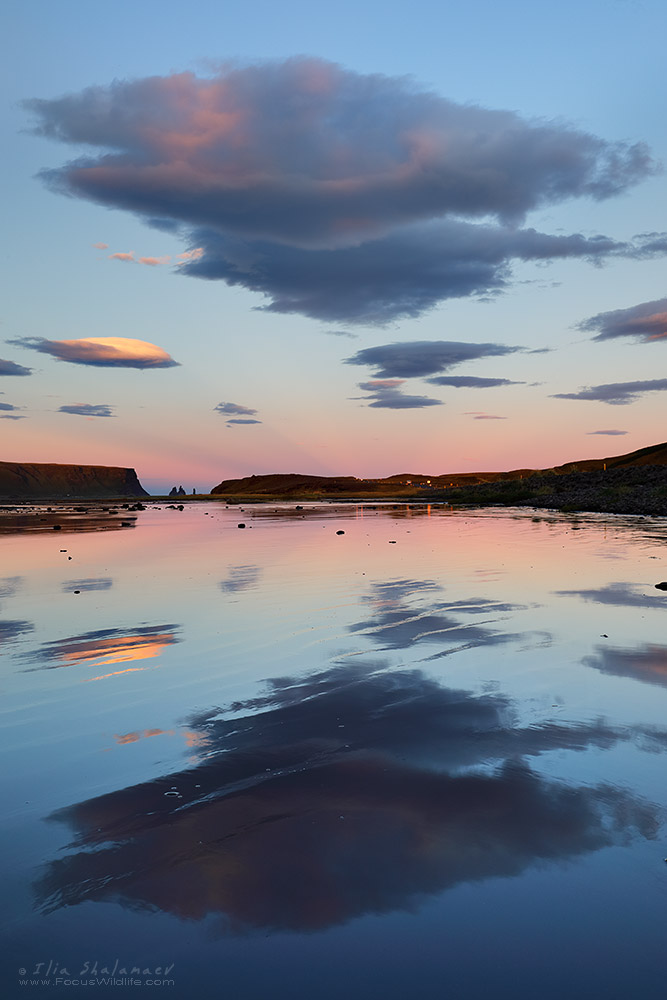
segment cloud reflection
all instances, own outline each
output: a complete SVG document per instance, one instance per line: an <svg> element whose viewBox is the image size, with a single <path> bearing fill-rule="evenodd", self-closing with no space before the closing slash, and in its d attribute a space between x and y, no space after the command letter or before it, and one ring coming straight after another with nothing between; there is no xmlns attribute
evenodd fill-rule
<svg viewBox="0 0 667 1000"><path fill-rule="evenodd" d="M0 644L14 641L23 634L33 630L34 628L33 624L24 620L0 620Z"/></svg>
<svg viewBox="0 0 667 1000"><path fill-rule="evenodd" d="M667 687L667 646L647 643L634 648L595 646L595 655L587 656L582 660L583 664L605 673L637 680L646 683Z"/></svg>
<svg viewBox="0 0 667 1000"><path fill-rule="evenodd" d="M55 640L26 655L31 660L42 664L25 671L52 669L85 663L100 666L141 660L159 656L166 647L180 641L176 634L179 625L168 624L164 625L143 626L125 630L117 628L96 630L76 636Z"/></svg>
<svg viewBox="0 0 667 1000"><path fill-rule="evenodd" d="M73 592L80 591L84 592L93 591L101 591L110 589L113 584L112 578L87 578L85 579L68 581L62 584L62 590L65 592Z"/></svg>
<svg viewBox="0 0 667 1000"><path fill-rule="evenodd" d="M664 599L662 603L659 595L644 593L631 584L620 582L613 582L605 586L595 589L564 591L556 591L557 596L572 596L588 602L617 606L656 608L664 606Z"/></svg>
<svg viewBox="0 0 667 1000"><path fill-rule="evenodd" d="M514 875L541 861L569 858L641 835L655 836L655 811L623 791L605 786L568 786L540 776L524 759L546 751L606 747L628 737L601 723L568 727L548 723L521 728L514 725L514 708L507 696L448 689L418 670L390 671L377 662L339 666L302 678L286 677L269 680L265 695L188 720L190 731L204 734L204 757L196 767L66 808L51 816L74 830L73 853L47 864L35 888L44 911L88 901L115 901L134 908L158 909L186 920L215 914L234 932L257 928L315 932L362 915L411 908L424 898L466 881Z"/></svg>
<svg viewBox="0 0 667 1000"><path fill-rule="evenodd" d="M413 598L421 592L441 590L434 582L403 579L374 584L371 594L366 598L372 609L371 617L348 626L349 631L359 634L368 635L372 642L379 644L385 649L403 649L417 642L456 644L464 643L466 647L507 642L517 636L482 626L497 622L500 613L518 609L516 605L496 602L483 598L472 598L450 602L442 601L424 602L421 597ZM461 619L462 615L488 615L483 624L472 624Z"/></svg>
<svg viewBox="0 0 667 1000"><path fill-rule="evenodd" d="M226 593L235 593L256 587L261 574L261 569L258 565L247 564L249 565L230 566L227 576L220 583L221 590Z"/></svg>

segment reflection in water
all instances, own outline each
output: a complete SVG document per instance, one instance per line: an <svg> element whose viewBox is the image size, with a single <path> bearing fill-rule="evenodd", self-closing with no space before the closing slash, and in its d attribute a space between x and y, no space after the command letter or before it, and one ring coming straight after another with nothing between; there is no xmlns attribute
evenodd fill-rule
<svg viewBox="0 0 667 1000"><path fill-rule="evenodd" d="M148 738L159 735L172 735L174 731L155 728L149 729L122 734L115 734L114 739L117 744L124 745L137 742L143 738Z"/></svg>
<svg viewBox="0 0 667 1000"><path fill-rule="evenodd" d="M595 646L595 655L584 657L582 663L605 673L630 678L654 685L667 686L667 646L645 644L634 649L600 646Z"/></svg>
<svg viewBox="0 0 667 1000"><path fill-rule="evenodd" d="M180 641L176 634L180 626L172 624L143 626L127 630L119 629L101 629L47 643L34 652L26 653L24 658L41 662L41 666L28 668L27 672L35 670L53 669L83 662L105 665L145 659L159 656L163 649Z"/></svg>
<svg viewBox="0 0 667 1000"><path fill-rule="evenodd" d="M43 507L32 510L21 510L17 512L0 511L0 534L8 534L52 532L56 529L67 533L78 532L95 532L111 530L129 529L136 526L136 515L110 508L104 509L99 508L74 510L48 510Z"/></svg>
<svg viewBox="0 0 667 1000"><path fill-rule="evenodd" d="M626 792L608 786L572 787L538 775L524 759L549 750L607 747L629 736L601 723L568 727L549 724L521 728L513 725L513 706L506 696L448 689L418 670L387 671L381 664L357 664L352 668L339 666L302 678L274 678L264 696L191 719L190 730L205 734L207 755L195 768L83 802L51 816L75 830L74 853L48 864L35 888L44 911L91 900L117 901L128 906L163 910L186 920L216 913L233 929L266 928L315 931L366 914L409 908L424 897L466 881L517 874L538 861L568 858L640 835L655 836L655 812Z"/></svg>
<svg viewBox="0 0 667 1000"><path fill-rule="evenodd" d="M11 577L0 578L0 598L14 596L22 583L22 576L13 576Z"/></svg>
<svg viewBox="0 0 667 1000"><path fill-rule="evenodd" d="M27 632L32 631L34 627L32 623L20 620L0 620L0 643L10 642L15 640L21 635Z"/></svg>
<svg viewBox="0 0 667 1000"><path fill-rule="evenodd" d="M482 627L498 620L495 616L503 612L517 610L519 606L480 598L472 598L450 602L424 601L421 594L443 590L436 582L403 579L373 584L371 595L366 598L372 609L372 617L349 626L350 631L368 636L386 649L403 649L419 641L464 644L464 648L507 642L517 636ZM461 619L461 615L490 615L482 624L469 624Z"/></svg>
<svg viewBox="0 0 667 1000"><path fill-rule="evenodd" d="M644 593L635 586L621 582L614 582L596 589L584 590L558 591L554 592L559 596L571 596L579 598L585 601L608 605L649 608L664 607L664 598L661 606L659 594Z"/></svg>
<svg viewBox="0 0 667 1000"><path fill-rule="evenodd" d="M85 579L68 581L62 584L62 590L65 592L73 592L78 590L82 592L93 591L101 591L111 589L113 582L111 578L87 578Z"/></svg>
<svg viewBox="0 0 667 1000"><path fill-rule="evenodd" d="M233 593L253 588L257 585L260 577L261 571L260 567L253 565L240 565L238 566L230 566L228 574L226 578L220 582L220 587L223 592L229 593Z"/></svg>

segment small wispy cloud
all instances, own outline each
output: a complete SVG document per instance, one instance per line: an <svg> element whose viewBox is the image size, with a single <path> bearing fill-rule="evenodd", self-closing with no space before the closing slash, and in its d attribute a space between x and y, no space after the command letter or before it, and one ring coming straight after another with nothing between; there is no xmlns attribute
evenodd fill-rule
<svg viewBox="0 0 667 1000"><path fill-rule="evenodd" d="M522 385L526 382L512 380L504 378L490 378L466 376L438 376L426 379L428 383L441 386L447 386L455 388L477 388L479 389L500 387L510 385Z"/></svg>
<svg viewBox="0 0 667 1000"><path fill-rule="evenodd" d="M93 248L102 250L104 249L108 249L109 247L110 246L106 243L102 242L97 242L93 244L92 243Z"/></svg>
<svg viewBox="0 0 667 1000"><path fill-rule="evenodd" d="M113 253L109 255L109 259L122 261L123 262L136 262L136 259L134 255L134 250L129 252L119 252Z"/></svg>
<svg viewBox="0 0 667 1000"><path fill-rule="evenodd" d="M625 430L613 429L605 429L588 432L586 433L589 435L620 436L629 434L629 432Z"/></svg>
<svg viewBox="0 0 667 1000"><path fill-rule="evenodd" d="M593 340L598 341L621 337L633 337L645 342L667 339L667 298L641 303L632 307L600 313L578 324L577 329L584 331L599 331Z"/></svg>
<svg viewBox="0 0 667 1000"><path fill-rule="evenodd" d="M193 249L177 255L175 259L177 267L178 266L202 259L204 252L203 247L197 247Z"/></svg>
<svg viewBox="0 0 667 1000"><path fill-rule="evenodd" d="M667 379L655 379L605 384L583 387L579 392L552 394L552 398L599 401L612 405L628 405L646 393L652 392L667 391Z"/></svg>
<svg viewBox="0 0 667 1000"><path fill-rule="evenodd" d="M160 257L150 256L145 256L138 258L138 262L144 265L154 267L163 266L169 263L171 259L170 255L164 255Z"/></svg>
<svg viewBox="0 0 667 1000"><path fill-rule="evenodd" d="M229 418L226 422L227 426L234 425L239 425L262 424L261 420L255 418L258 412L256 409L232 402L220 402L213 410Z"/></svg>
<svg viewBox="0 0 667 1000"><path fill-rule="evenodd" d="M0 376L27 376L32 374L32 370L28 368L9 360L0 359Z"/></svg>
<svg viewBox="0 0 667 1000"><path fill-rule="evenodd" d="M111 407L105 404L89 404L79 403L77 404L68 404L60 406L58 412L83 416L86 417L114 417L115 415Z"/></svg>
<svg viewBox="0 0 667 1000"><path fill-rule="evenodd" d="M224 415L240 415L253 416L258 412L257 410L243 405L231 402L221 402L214 407L215 411Z"/></svg>
<svg viewBox="0 0 667 1000"><path fill-rule="evenodd" d="M372 408L399 409L415 409L438 405L443 405L441 401L430 397L419 395L408 395L403 393L400 388L406 380L398 379L377 379L358 383L360 389L369 394L364 397L357 397L366 400L370 400L367 405Z"/></svg>

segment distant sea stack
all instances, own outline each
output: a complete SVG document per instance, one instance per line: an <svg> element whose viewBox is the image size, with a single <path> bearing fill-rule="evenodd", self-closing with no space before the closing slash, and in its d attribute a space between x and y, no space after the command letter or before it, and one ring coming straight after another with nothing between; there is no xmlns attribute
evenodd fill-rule
<svg viewBox="0 0 667 1000"><path fill-rule="evenodd" d="M7 499L86 498L115 498L149 495L140 484L134 469L128 468L82 465L0 462L0 496Z"/></svg>

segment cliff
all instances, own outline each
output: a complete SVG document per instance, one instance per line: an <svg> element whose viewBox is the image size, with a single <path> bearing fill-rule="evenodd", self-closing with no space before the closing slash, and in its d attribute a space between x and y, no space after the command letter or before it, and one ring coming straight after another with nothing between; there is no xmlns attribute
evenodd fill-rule
<svg viewBox="0 0 667 1000"><path fill-rule="evenodd" d="M14 499L26 499L79 497L102 498L138 496L149 496L139 482L134 469L102 466L0 462L0 497Z"/></svg>

